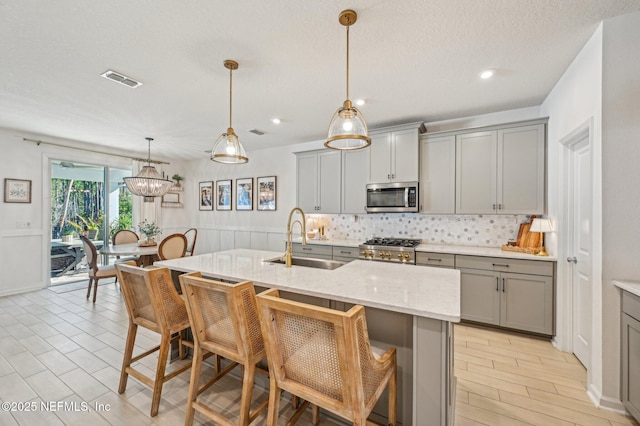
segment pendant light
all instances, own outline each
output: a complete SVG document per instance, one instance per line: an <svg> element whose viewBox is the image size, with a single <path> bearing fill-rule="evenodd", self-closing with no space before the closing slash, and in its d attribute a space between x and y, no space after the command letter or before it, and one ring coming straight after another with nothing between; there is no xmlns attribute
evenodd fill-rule
<svg viewBox="0 0 640 426"><path fill-rule="evenodd" d="M371 140L368 136L368 130L367 125L362 114L351 102L349 98L349 27L355 23L357 19L357 15L355 11L351 10L344 10L339 16L339 22L347 28L346 83L346 99L343 104L336 112L333 117L329 126L328 136L324 144L328 148L340 150L350 150L359 149L367 147L371 144Z"/></svg>
<svg viewBox="0 0 640 426"><path fill-rule="evenodd" d="M139 174L134 177L127 177L123 179L127 187L132 194L144 197L144 202L153 202L155 197L159 197L167 193L173 184L173 182L167 179L164 179L152 165L151 167L150 152L150 144L153 138L145 138L148 142L148 154L147 165L143 167Z"/></svg>
<svg viewBox="0 0 640 426"><path fill-rule="evenodd" d="M218 137L212 150L210 160L227 164L240 164L249 162L244 148L240 142L232 127L232 71L238 69L238 62L231 60L225 60L224 65L230 72L230 86L229 109L229 127L225 133Z"/></svg>

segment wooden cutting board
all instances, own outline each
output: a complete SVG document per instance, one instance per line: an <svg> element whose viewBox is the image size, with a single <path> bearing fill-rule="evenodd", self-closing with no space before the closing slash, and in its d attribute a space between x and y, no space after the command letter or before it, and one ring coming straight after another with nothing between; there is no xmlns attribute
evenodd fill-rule
<svg viewBox="0 0 640 426"><path fill-rule="evenodd" d="M533 247L538 247L540 244L540 232L530 232L529 230L532 224L533 220L536 216L532 215L528 223L520 224L518 235L517 244L520 247L526 247L524 248Z"/></svg>

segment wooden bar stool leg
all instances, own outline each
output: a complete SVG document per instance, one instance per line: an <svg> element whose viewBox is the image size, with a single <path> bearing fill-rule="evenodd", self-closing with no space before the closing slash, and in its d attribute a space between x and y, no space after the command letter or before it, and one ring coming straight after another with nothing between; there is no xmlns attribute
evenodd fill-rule
<svg viewBox="0 0 640 426"><path fill-rule="evenodd" d="M129 324L126 343L125 347L120 381L118 391L121 395L125 391L128 377L128 373L127 370L130 366L135 342L135 338L137 333L137 325L130 321Z"/></svg>
<svg viewBox="0 0 640 426"><path fill-rule="evenodd" d="M319 423L319 418L320 410L319 406L315 405L313 405L312 408L312 424L315 426L317 426Z"/></svg>
<svg viewBox="0 0 640 426"><path fill-rule="evenodd" d="M280 400L282 391L277 385L275 378L272 375L270 378L270 391L269 396L268 411L267 426L276 426L278 421L279 409Z"/></svg>
<svg viewBox="0 0 640 426"><path fill-rule="evenodd" d="M244 426L249 425L251 404L252 392L254 384L256 365L246 365L242 367L244 372L243 377L243 383L241 400L240 409L240 415L239 424Z"/></svg>
<svg viewBox="0 0 640 426"><path fill-rule="evenodd" d="M389 409L388 420L388 426L396 426L397 398L397 367L394 369L388 384Z"/></svg>
<svg viewBox="0 0 640 426"><path fill-rule="evenodd" d="M161 342L158 357L158 362L154 384L150 416L153 417L157 414L161 397L161 393L163 385L167 361L171 342L171 335L167 332L162 334Z"/></svg>
<svg viewBox="0 0 640 426"><path fill-rule="evenodd" d="M191 374L190 377L190 383L186 411L185 426L192 426L195 410L193 404L197 397L199 392L199 385L203 359L203 352L199 344L195 340L194 345L194 349Z"/></svg>

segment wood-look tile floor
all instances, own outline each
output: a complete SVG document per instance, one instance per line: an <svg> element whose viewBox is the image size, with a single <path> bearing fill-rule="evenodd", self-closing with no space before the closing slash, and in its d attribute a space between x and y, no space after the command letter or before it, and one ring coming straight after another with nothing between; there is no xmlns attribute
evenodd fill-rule
<svg viewBox="0 0 640 426"><path fill-rule="evenodd" d="M477 425L578 425L587 426L638 425L633 419L613 412L596 408L586 395L586 370L573 354L557 351L549 341L518 334L457 324L454 333L455 374L457 379L456 426Z"/></svg>
<svg viewBox="0 0 640 426"><path fill-rule="evenodd" d="M158 416L149 418L151 391L130 377L125 394L118 394L117 389L128 320L119 288L112 283L100 283L97 304L86 301L86 286L73 285L0 298L0 418L0 425L183 425L189 377L189 370L167 382L164 387ZM455 365L458 382L456 409L456 425L631 425L636 425L629 418L594 408L585 395L585 371L572 355L559 352L544 341L466 326L456 325L455 330ZM225 378L204 397L211 404L234 415L240 395L240 382L232 378ZM140 328L136 354L157 345L159 341L156 334ZM156 361L151 357L138 363L153 376ZM253 398L258 402L267 397L266 391L256 390ZM212 424L196 413L195 424ZM308 413L297 424L304 426L311 424ZM283 402L283 417L290 414L289 405ZM178 368L184 360L170 364L169 370ZM265 424L263 415L253 424ZM203 376L211 375L211 369L203 369ZM321 425L334 424L323 418ZM5 410L7 402L14 411Z"/></svg>

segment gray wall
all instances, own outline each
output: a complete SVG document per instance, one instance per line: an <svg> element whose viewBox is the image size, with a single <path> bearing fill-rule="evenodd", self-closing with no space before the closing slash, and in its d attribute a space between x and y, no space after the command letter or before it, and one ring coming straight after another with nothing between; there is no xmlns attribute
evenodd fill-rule
<svg viewBox="0 0 640 426"><path fill-rule="evenodd" d="M604 395L619 395L620 333L620 293L610 284L613 279L640 280L640 76L640 12L606 20L603 29L603 83L602 106L602 157L603 267L602 305L603 309L603 390Z"/></svg>

